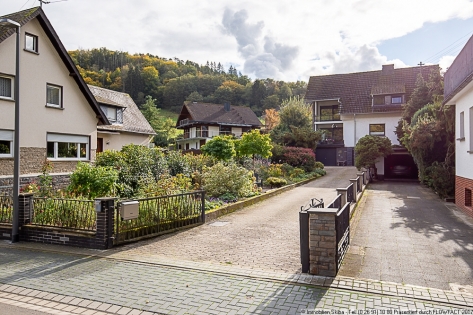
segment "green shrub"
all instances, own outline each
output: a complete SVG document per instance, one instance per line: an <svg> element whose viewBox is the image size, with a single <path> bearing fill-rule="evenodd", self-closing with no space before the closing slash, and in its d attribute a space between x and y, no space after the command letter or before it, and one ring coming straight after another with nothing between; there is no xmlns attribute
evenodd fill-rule
<svg viewBox="0 0 473 315"><path fill-rule="evenodd" d="M315 163L315 168L318 169L324 169L324 164L322 162L318 161Z"/></svg>
<svg viewBox="0 0 473 315"><path fill-rule="evenodd" d="M276 187L276 188L281 187L285 185L287 185L287 181L285 179L281 178L273 177L269 177L265 182L265 184L270 186L271 188Z"/></svg>
<svg viewBox="0 0 473 315"><path fill-rule="evenodd" d="M247 197L255 194L257 190L254 184L254 179L251 172L242 167L233 164L225 165L221 163L218 163L213 166L208 168L204 168L202 175L202 185L207 194L212 197L218 197L227 193L239 197Z"/></svg>
<svg viewBox="0 0 473 315"><path fill-rule="evenodd" d="M226 193L222 195L217 198L223 201L228 203L231 202L236 202L238 199L238 197L230 193Z"/></svg>
<svg viewBox="0 0 473 315"><path fill-rule="evenodd" d="M318 168L314 171L317 175L324 176L326 175L326 171L324 169L320 169Z"/></svg>
<svg viewBox="0 0 473 315"><path fill-rule="evenodd" d="M298 167L302 168L307 172L311 172L315 167L316 162L315 159L315 153L311 149L299 147L289 147L275 146L272 151L273 155L273 161L280 163L286 163L294 167Z"/></svg>
<svg viewBox="0 0 473 315"><path fill-rule="evenodd" d="M177 175L178 174L182 174L190 177L191 173L191 166L188 159L187 155L183 155L180 151L170 151L166 156L168 168L169 173L173 176Z"/></svg>
<svg viewBox="0 0 473 315"><path fill-rule="evenodd" d="M71 182L68 187L68 191L76 195L83 196L89 199L93 199L97 197L113 196L116 186L118 178L118 172L111 167L106 167L98 166L94 167L87 163L79 162L77 165L76 170L70 175Z"/></svg>
<svg viewBox="0 0 473 315"><path fill-rule="evenodd" d="M296 178L300 177L305 174L305 171L303 169L299 168L294 168L292 172L290 174L290 178Z"/></svg>

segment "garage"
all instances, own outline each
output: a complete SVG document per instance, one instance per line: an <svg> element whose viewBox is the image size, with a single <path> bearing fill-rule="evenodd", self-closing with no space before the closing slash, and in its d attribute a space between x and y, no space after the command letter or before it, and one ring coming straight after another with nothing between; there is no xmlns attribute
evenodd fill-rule
<svg viewBox="0 0 473 315"><path fill-rule="evenodd" d="M409 153L405 152L399 152L386 157L384 163L384 174L385 179L405 179L418 180L418 169L412 157Z"/></svg>

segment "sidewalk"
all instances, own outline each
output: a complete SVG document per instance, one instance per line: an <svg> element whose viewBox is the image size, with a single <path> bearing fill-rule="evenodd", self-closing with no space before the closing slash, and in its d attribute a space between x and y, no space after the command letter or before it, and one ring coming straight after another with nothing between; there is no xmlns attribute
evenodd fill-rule
<svg viewBox="0 0 473 315"><path fill-rule="evenodd" d="M265 272L224 265L218 268L213 264L171 261L165 262L152 261L152 257L135 259L116 253L111 255L106 251L96 251L27 243L10 244L1 241L0 262L0 297L0 303L7 301L19 301L34 305L76 314L130 314L134 315L165 314L301 314L306 311L318 309L340 310L353 309L456 309L473 307L473 295L385 282L357 280L340 276L335 279L297 274Z"/></svg>

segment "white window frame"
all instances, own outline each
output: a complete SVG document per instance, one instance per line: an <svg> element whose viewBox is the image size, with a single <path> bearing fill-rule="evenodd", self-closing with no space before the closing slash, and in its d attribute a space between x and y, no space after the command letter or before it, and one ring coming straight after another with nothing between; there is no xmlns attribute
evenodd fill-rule
<svg viewBox="0 0 473 315"><path fill-rule="evenodd" d="M459 141L465 140L465 136L464 121L464 111L461 111L459 117L459 138L456 140L461 140Z"/></svg>
<svg viewBox="0 0 473 315"><path fill-rule="evenodd" d="M47 83L46 90L46 106L51 107L59 108L63 108L63 90L62 86ZM49 89L53 89L58 91L59 100L58 101L59 104L51 103L48 102L48 91Z"/></svg>
<svg viewBox="0 0 473 315"><path fill-rule="evenodd" d="M373 136L384 137L386 134L386 126L387 125L379 123L381 124L369 124L369 135ZM373 132L371 131L371 127L372 125L376 125L383 126L384 128L383 134L375 134L378 132Z"/></svg>
<svg viewBox="0 0 473 315"><path fill-rule="evenodd" d="M100 106L107 119L113 124L123 125L123 114L122 112L122 117L121 119L122 121L119 120L119 111L124 111L122 110L124 109L111 106L100 105L102 106ZM114 115L109 115L109 113L114 113Z"/></svg>
<svg viewBox="0 0 473 315"><path fill-rule="evenodd" d="M23 48L27 51L35 53L38 53L38 36L33 34L27 33L25 33L25 48ZM31 48L28 47L28 38L30 38L32 39L33 47Z"/></svg>
<svg viewBox="0 0 473 315"><path fill-rule="evenodd" d="M402 104L403 99L402 96L398 95L396 96L392 96L391 99L391 104ZM394 102L394 99L399 99L399 102Z"/></svg>
<svg viewBox="0 0 473 315"><path fill-rule="evenodd" d="M470 107L469 110L469 126L468 124L469 132L469 149L468 153L472 154L473 152L473 107Z"/></svg>
<svg viewBox="0 0 473 315"><path fill-rule="evenodd" d="M11 84L11 88L10 97L6 96L4 96L0 95L0 99L10 100L14 100L14 84L15 82L14 77L6 75L4 75L0 74L0 78L1 78L5 79L10 80Z"/></svg>
<svg viewBox="0 0 473 315"><path fill-rule="evenodd" d="M14 135L14 131L10 130L0 130L0 141L5 141L9 142L9 147L10 153L0 153L0 158L9 158L13 157L13 149L14 149L13 145Z"/></svg>
<svg viewBox="0 0 473 315"><path fill-rule="evenodd" d="M90 137L82 135L73 135L63 134L47 133L47 158L51 160L68 160L72 161L79 160L89 160L90 142ZM59 143L65 143L69 145L76 145L76 157L59 157ZM81 146L83 147L85 144L85 156L81 156ZM52 157L48 148L51 143L53 147Z"/></svg>

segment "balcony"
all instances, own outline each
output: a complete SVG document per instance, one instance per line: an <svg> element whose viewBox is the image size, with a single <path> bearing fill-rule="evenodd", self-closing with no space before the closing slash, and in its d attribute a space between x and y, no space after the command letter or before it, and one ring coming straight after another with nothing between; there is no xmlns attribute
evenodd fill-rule
<svg viewBox="0 0 473 315"><path fill-rule="evenodd" d="M335 114L333 115L323 115L315 116L315 121L318 122L336 121L341 121L340 116L340 114Z"/></svg>

